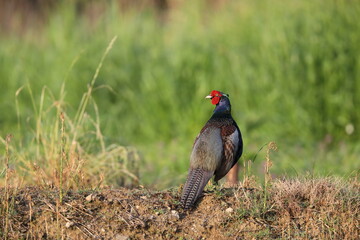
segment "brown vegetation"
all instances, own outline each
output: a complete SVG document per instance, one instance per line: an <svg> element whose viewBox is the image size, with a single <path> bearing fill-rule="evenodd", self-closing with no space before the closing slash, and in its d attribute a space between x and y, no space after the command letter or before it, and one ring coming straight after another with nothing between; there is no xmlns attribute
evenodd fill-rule
<svg viewBox="0 0 360 240"><path fill-rule="evenodd" d="M63 3L63 1L55 0L14 0L10 1L6 0L0 0L0 32L7 33L9 32L14 33L22 33L29 29L36 29L42 26L47 22L50 15L55 9ZM68 3L73 4L77 14L86 16L89 20L91 22L95 21L104 14L106 8L109 2L101 1L91 1L75 0ZM139 9L152 8L156 10L160 15L167 10L170 4L168 0L156 0L146 1L138 0L134 1L124 0L119 0L117 1L113 1L120 9L125 10L134 8Z"/></svg>
<svg viewBox="0 0 360 240"><path fill-rule="evenodd" d="M126 11L135 9L141 11L145 9L153 9L158 15L160 21L166 19L167 11L172 9L176 9L177 6L181 5L181 1L175 0L116 0L112 1L80 0L74 0L67 3L63 1L57 0L0 0L0 33L22 33L29 29L36 29L42 26L47 22L49 17L55 9L63 4L73 4L77 15L84 16L92 23L102 17L106 11L107 8L117 6L121 11ZM216 8L224 4L225 0L207 0L206 3L207 6Z"/></svg>
<svg viewBox="0 0 360 240"><path fill-rule="evenodd" d="M254 182L246 187L242 186L234 188L209 189L194 210L187 212L183 211L178 202L180 189L176 188L160 192L152 191L143 188L133 189L103 189L95 191L68 191L64 193L62 205L60 204L58 191L54 189L44 189L36 187L30 187L18 189L12 189L9 199L2 198L0 222L2 236L11 239L90 239L250 239L267 239L271 238L294 239L356 239L360 232L360 185L357 179L346 181L333 178L310 179L273 180L266 190ZM6 202L10 207L7 213L4 207ZM5 189L1 189L1 196L4 196ZM7 217L8 221L7 229L4 228Z"/></svg>

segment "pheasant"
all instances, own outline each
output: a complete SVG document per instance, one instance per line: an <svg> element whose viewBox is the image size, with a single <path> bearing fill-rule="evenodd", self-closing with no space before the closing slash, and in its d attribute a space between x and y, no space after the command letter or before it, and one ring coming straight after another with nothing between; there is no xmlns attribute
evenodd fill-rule
<svg viewBox="0 0 360 240"><path fill-rule="evenodd" d="M194 142L192 152L190 158L190 166L187 179L182 192L181 202L182 206L186 209L192 208L202 193L204 188L213 175L215 182L223 178L236 163L242 154L243 150L243 145L241 133L236 123L231 115L231 107L229 97L228 95L219 91L213 90L206 98L211 99L211 103L216 105L212 116L201 130Z"/></svg>

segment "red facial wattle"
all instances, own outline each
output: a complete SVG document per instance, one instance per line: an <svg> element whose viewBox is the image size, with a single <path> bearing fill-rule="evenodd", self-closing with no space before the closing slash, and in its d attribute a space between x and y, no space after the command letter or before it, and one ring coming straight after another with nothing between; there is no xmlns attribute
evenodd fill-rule
<svg viewBox="0 0 360 240"><path fill-rule="evenodd" d="M221 98L222 97L216 96L211 99L211 103L214 105L217 105L219 102Z"/></svg>
<svg viewBox="0 0 360 240"><path fill-rule="evenodd" d="M212 92L211 90L210 96L212 96L211 101L211 102L213 105L217 105L219 102L222 96L223 96L221 92L214 90Z"/></svg>

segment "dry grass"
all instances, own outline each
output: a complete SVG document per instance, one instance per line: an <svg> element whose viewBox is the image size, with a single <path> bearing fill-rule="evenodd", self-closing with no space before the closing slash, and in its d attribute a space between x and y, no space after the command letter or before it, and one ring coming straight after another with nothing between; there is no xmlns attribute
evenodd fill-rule
<svg viewBox="0 0 360 240"><path fill-rule="evenodd" d="M7 172L11 170L17 174L12 174L13 182L29 184L35 184L45 188L55 186L60 189L59 198L61 203L62 197L62 189L93 189L105 184L109 184L125 186L137 185L139 181L138 176L138 169L139 156L136 149L106 142L102 133L98 108L92 96L98 76L103 64L117 37L114 37L107 46L90 82L77 109L69 109L69 105L65 100L65 86L67 80L66 76L57 97L46 86L41 90L40 101L36 102L30 84L19 88L15 95L16 110L19 122L18 126L20 134L22 132L31 139L16 135L11 143L5 138L0 137L0 141L7 147L6 155L0 158L0 162L4 162L5 168L4 172L0 174L0 184L9 184ZM23 117L19 108L17 98L27 90L33 106L33 118L28 120L28 126L20 125L20 121ZM78 60L76 56L70 67L69 72ZM117 175L111 179L102 177L112 175ZM112 180L117 182L109 182L108 179ZM2 178L3 173L6 177Z"/></svg>
<svg viewBox="0 0 360 240"><path fill-rule="evenodd" d="M288 239L357 239L360 233L360 184L357 178L348 181L338 178L329 177L327 178L312 178L307 178L285 179L281 180L277 179L272 182L270 187L266 190L256 186L253 181L254 188L239 189L235 196L239 202L237 209L238 213L232 220L237 220L243 223L239 225L241 235L236 235L246 239L249 238L249 232L254 232L251 236L257 239L277 238Z"/></svg>
<svg viewBox="0 0 360 240"><path fill-rule="evenodd" d="M282 217L278 220L281 233L281 237L287 238L324 239L355 239L359 237L360 217L360 186L358 181L345 182L337 178L321 178L319 179L298 179L278 181L274 181L271 193L271 202L278 211L278 216Z"/></svg>
<svg viewBox="0 0 360 240"><path fill-rule="evenodd" d="M215 192L207 192L195 210L186 212L181 209L178 201L181 189L174 189L158 192L142 189L103 189L96 191L68 191L64 192L63 204L57 204L59 194L57 189L25 188L20 189L7 200L15 203L9 217L8 235L10 239L38 239L42 238L51 239L55 238L74 239L113 239L117 237L130 237L125 239L147 239L151 238L162 239L308 239L356 239L360 232L360 184L358 179L346 180L330 178L307 178L274 180L268 188L267 198L262 186L255 182L251 182L251 187L223 188ZM1 214L0 221L2 227L5 223L5 215ZM6 190L1 189L1 194Z"/></svg>
<svg viewBox="0 0 360 240"><path fill-rule="evenodd" d="M17 136L13 138L10 134L0 140L5 146L5 155L0 157L0 162L4 162L4 170L0 172L0 183L4 186L3 193L0 198L1 202L0 209L1 218L0 235L2 239L14 239L14 215L18 211L16 199L18 192L22 190L24 185L35 184L36 194L42 192L51 192L51 189L57 188L57 196L53 199L56 216L57 230L55 238L62 236L60 225L60 210L66 193L70 190L98 189L104 184L109 184L125 186L139 185L138 172L139 156L135 148L106 143L100 129L100 122L97 106L92 97L96 80L104 60L116 39L115 36L110 42L102 57L86 92L85 92L73 119L67 114L67 105L64 100L65 94L65 78L58 99L46 86L41 90L40 103L36 103L30 85L22 87L16 92L16 98L27 88L33 105L34 118L29 120L29 125L31 125L32 139L22 139ZM37 205L30 202L29 208L30 222L32 221L35 210L31 207ZM104 181L104 175L112 175L116 175L109 179L116 179L116 183ZM94 119L87 113L90 107L94 107L95 115ZM16 108L18 115L19 123L18 127L21 128L20 121L21 116L17 101ZM75 59L72 65L76 63Z"/></svg>

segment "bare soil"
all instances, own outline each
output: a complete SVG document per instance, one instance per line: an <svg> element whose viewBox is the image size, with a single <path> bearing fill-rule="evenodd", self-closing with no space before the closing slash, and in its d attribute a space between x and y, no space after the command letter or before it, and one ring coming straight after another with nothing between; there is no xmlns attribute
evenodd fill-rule
<svg viewBox="0 0 360 240"><path fill-rule="evenodd" d="M260 187L244 187L224 188L207 190L195 209L188 211L184 211L179 204L181 188L175 188L163 191L152 191L144 188L130 189L123 188L117 189L103 189L96 191L65 191L63 202L59 204L59 192L55 189L44 189L37 187L26 187L12 192L8 200L9 210L7 215L4 207L6 199L2 198L0 222L0 237L11 239L179 239L331 239L359 239L360 233L360 209L359 182L343 182L331 179L320 179L316 180L296 180L276 181L265 191ZM1 189L0 192L3 196L5 189Z"/></svg>

